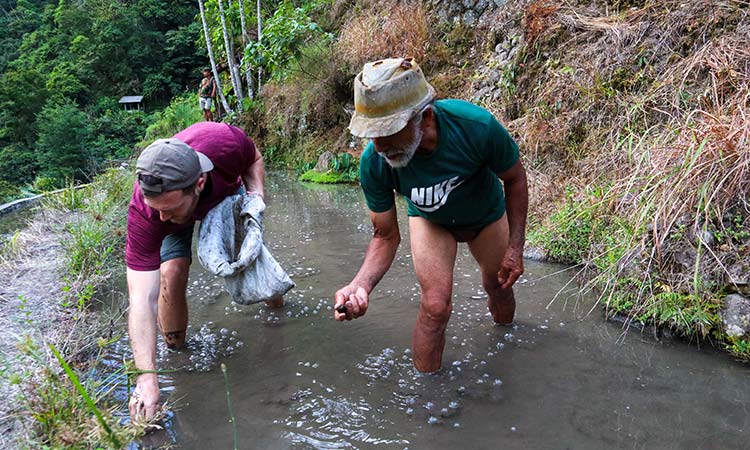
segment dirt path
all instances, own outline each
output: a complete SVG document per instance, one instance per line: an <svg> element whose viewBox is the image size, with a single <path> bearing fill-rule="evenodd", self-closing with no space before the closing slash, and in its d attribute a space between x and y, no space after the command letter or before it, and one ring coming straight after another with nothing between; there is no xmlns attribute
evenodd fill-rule
<svg viewBox="0 0 750 450"><path fill-rule="evenodd" d="M25 419L18 419L18 403L11 400L17 397L17 386L9 383L9 378L16 374L35 373L39 365L18 350L18 343L29 335L37 342L63 343L75 326L74 311L60 306L63 284L59 275L64 268L64 251L61 244L67 236L63 226L73 215L55 212L39 211L25 230L20 232L12 245L13 250L0 261L0 374L0 398L12 401L0 402L0 448L18 448L13 444L19 439L23 439L27 428Z"/></svg>

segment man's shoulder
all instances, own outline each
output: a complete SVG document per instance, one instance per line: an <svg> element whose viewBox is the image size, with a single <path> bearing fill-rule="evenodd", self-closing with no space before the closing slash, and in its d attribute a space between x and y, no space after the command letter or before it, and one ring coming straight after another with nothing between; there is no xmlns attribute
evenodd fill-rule
<svg viewBox="0 0 750 450"><path fill-rule="evenodd" d="M485 124L489 122L493 117L491 113L485 109L473 103L464 100L454 99L443 99L435 102L436 109L447 117L456 120L463 120Z"/></svg>
<svg viewBox="0 0 750 450"><path fill-rule="evenodd" d="M369 162L376 153L374 150L374 145L372 141L369 141L366 145L361 156L360 157L360 162Z"/></svg>
<svg viewBox="0 0 750 450"><path fill-rule="evenodd" d="M372 173L377 173L381 172L388 167L384 160L375 150L374 145L371 140L366 146L360 158L360 167L367 167Z"/></svg>
<svg viewBox="0 0 750 450"><path fill-rule="evenodd" d="M207 155L210 158L218 153L221 154L239 149L248 142L252 143L252 140L240 129L234 126L228 124L216 122L205 121L196 123L177 133L174 137L181 140L196 150Z"/></svg>
<svg viewBox="0 0 750 450"><path fill-rule="evenodd" d="M362 182L367 182L375 180L384 181L382 180L390 179L390 173L391 169L385 161L374 149L374 144L370 141L360 157L360 178Z"/></svg>

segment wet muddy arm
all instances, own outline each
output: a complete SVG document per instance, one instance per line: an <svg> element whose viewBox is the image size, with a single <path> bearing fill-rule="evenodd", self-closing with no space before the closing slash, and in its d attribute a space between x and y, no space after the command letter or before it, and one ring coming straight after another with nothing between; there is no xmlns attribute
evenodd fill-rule
<svg viewBox="0 0 750 450"><path fill-rule="evenodd" d="M263 198L264 194L264 163L259 151L255 151L256 159L241 176L245 188L248 193L255 193L260 194Z"/></svg>
<svg viewBox="0 0 750 450"><path fill-rule="evenodd" d="M503 180L510 233L509 240L509 247L515 248L522 251L525 243L525 231L528 207L528 196L527 179L524 169L520 160L508 170L498 175Z"/></svg>
<svg viewBox="0 0 750 450"><path fill-rule="evenodd" d="M339 321L355 319L365 314L369 304L369 294L374 288L390 267L394 259L400 240L395 206L383 213L371 213L371 217L374 227L374 234L368 246L363 263L354 279L346 286L338 290L335 295L334 306L334 318Z"/></svg>
<svg viewBox="0 0 750 450"><path fill-rule="evenodd" d="M398 226L396 210L394 205L390 210L383 213L370 213L374 229L373 237L368 246L362 266L352 281L350 285L364 288L369 294L389 269L394 259L401 238Z"/></svg>
<svg viewBox="0 0 750 450"><path fill-rule="evenodd" d="M513 167L497 175L503 180L506 202L506 206L509 228L509 243L499 276L504 288L510 287L523 272L523 250L525 242L525 232L528 207L528 190L525 170L519 160Z"/></svg>
<svg viewBox="0 0 750 450"><path fill-rule="evenodd" d="M156 311L160 282L159 270L149 271L137 271L127 268L127 278L129 294L129 318L128 322L129 334L134 359L137 369L145 371L152 371L156 370L155 358L157 333L156 316ZM142 380L152 383L156 383L156 373L149 373L138 376L138 383L141 384Z"/></svg>

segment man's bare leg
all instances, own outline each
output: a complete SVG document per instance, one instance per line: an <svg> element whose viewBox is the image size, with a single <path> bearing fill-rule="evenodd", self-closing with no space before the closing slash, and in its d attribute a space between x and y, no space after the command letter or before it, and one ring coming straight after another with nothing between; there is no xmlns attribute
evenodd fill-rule
<svg viewBox="0 0 750 450"><path fill-rule="evenodd" d="M457 249L456 240L443 228L433 224L420 217L409 217L411 247L414 265L421 292L420 307L413 334L413 361L416 369L422 372L432 372L440 369L445 342L445 331L452 312L451 297L452 293L453 271Z"/></svg>
<svg viewBox="0 0 750 450"><path fill-rule="evenodd" d="M471 253L480 266L483 287L488 295L488 307L495 322L499 324L508 324L512 323L515 311L515 302L512 288L503 289L498 281L498 273L508 244L509 234L507 215L503 215L499 220L486 226L478 236L468 243Z"/></svg>
<svg viewBox="0 0 750 450"><path fill-rule="evenodd" d="M182 257L169 260L161 264L160 273L160 290L157 313L159 326L166 344L171 349L180 349L184 344L188 318L188 311L186 299L186 290L189 272L190 258Z"/></svg>

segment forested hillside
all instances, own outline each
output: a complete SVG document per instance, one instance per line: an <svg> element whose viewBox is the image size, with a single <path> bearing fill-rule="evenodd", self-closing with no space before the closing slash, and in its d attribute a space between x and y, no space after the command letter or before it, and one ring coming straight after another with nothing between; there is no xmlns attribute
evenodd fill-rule
<svg viewBox="0 0 750 450"><path fill-rule="evenodd" d="M142 140L147 114L123 112L117 102L122 95L143 95L150 110L162 107L174 96L194 87L199 77L199 68L207 62L205 52L197 51L196 44L200 36L200 24L194 20L197 8L194 2L181 0L87 1L5 0L0 7L0 28L3 32L0 48L0 142L0 197L18 196L18 188L33 183L40 189L58 187L75 180L88 180L107 159L131 157L133 144Z"/></svg>

